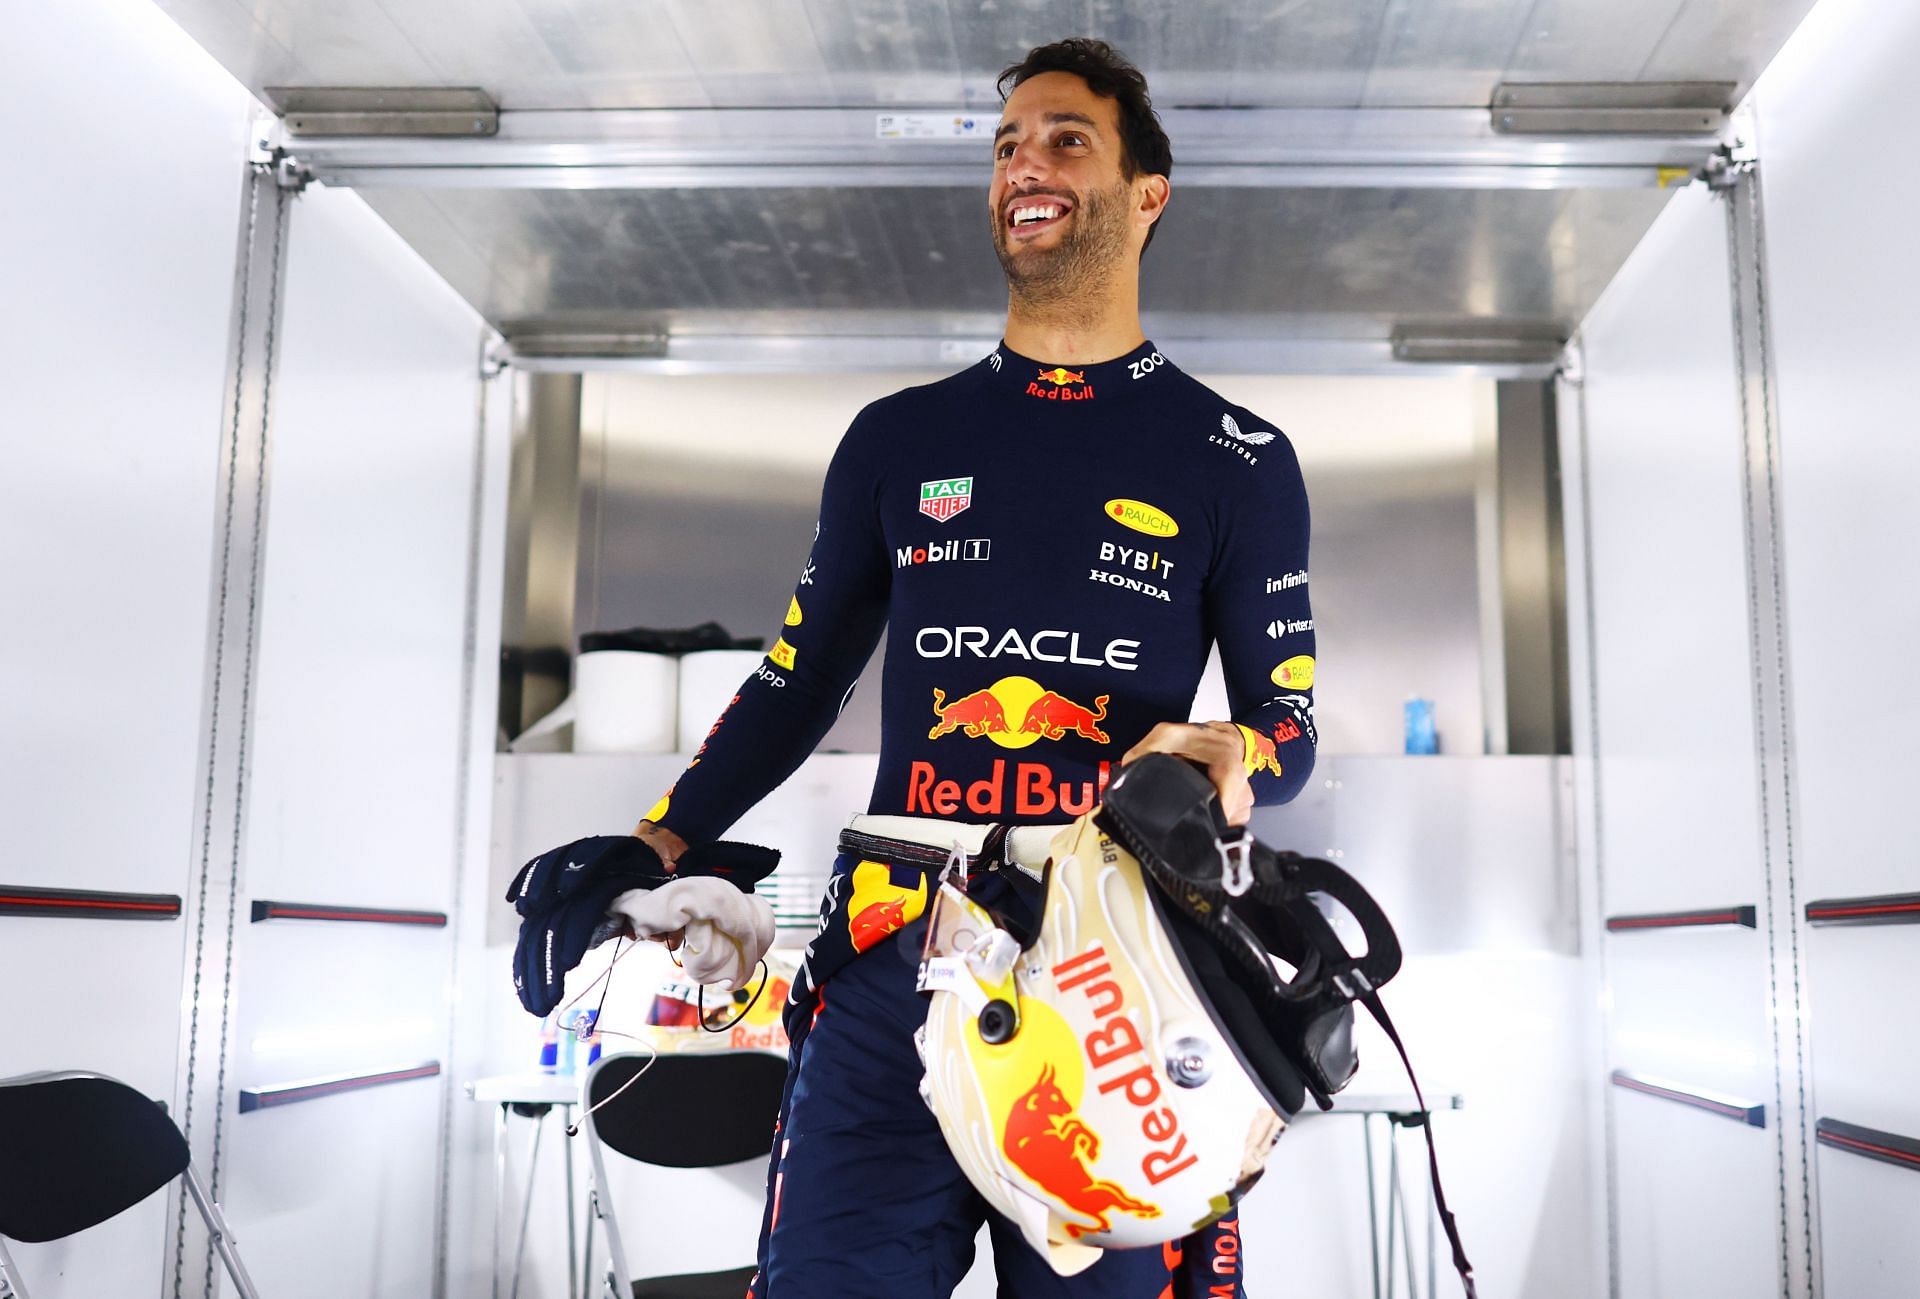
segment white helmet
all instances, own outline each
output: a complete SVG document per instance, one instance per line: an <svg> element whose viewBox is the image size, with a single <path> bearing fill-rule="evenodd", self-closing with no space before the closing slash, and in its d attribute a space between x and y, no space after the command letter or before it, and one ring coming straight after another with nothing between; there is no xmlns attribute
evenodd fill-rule
<svg viewBox="0 0 1920 1299"><path fill-rule="evenodd" d="M1024 941L947 877L936 892L918 986L933 994L919 1041L926 1070L921 1089L958 1163L985 1198L1063 1275L1081 1271L1105 1249L1147 1246L1184 1237L1225 1215L1259 1176L1279 1136L1310 1090L1322 1104L1353 1075L1350 992L1333 985L1373 987L1398 968L1398 948L1369 899L1358 907L1371 949L1362 961L1349 958L1304 892L1282 880L1282 862L1307 862L1227 832L1204 777L1179 759L1145 758L1127 768L1109 787L1106 805L1064 829L1050 846L1037 932ZM1303 905L1326 933L1302 940L1295 914ZM1208 860L1194 864L1194 826L1205 827ZM1270 963L1271 950L1299 967L1290 982ZM1379 977L1351 982L1365 961Z"/></svg>

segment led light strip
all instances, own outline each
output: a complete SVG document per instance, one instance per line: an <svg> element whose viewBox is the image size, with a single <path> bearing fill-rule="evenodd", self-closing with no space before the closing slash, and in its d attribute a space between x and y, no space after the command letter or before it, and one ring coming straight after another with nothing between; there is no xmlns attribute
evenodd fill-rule
<svg viewBox="0 0 1920 1299"><path fill-rule="evenodd" d="M1714 1094L1685 1088L1668 1081L1654 1079L1615 1069L1610 1078L1615 1086L1683 1104L1725 1117L1737 1119L1753 1127L1762 1128L1766 1127L1765 1106Z"/></svg>
<svg viewBox="0 0 1920 1299"><path fill-rule="evenodd" d="M1756 929L1757 915L1754 905L1739 906L1676 912L1613 916L1606 919L1606 927L1609 932L1623 932L1656 929L1695 927L1732 926Z"/></svg>
<svg viewBox="0 0 1920 1299"><path fill-rule="evenodd" d="M254 923L284 919L409 925L444 928L449 921L444 912L361 907L346 905L300 903L280 901L254 900L251 905L251 919Z"/></svg>
<svg viewBox="0 0 1920 1299"><path fill-rule="evenodd" d="M242 1114L263 1109L317 1099L350 1091L438 1076L441 1072L441 1062L432 1061L413 1067L360 1075L345 1075L241 1090L239 1108Z"/></svg>
<svg viewBox="0 0 1920 1299"><path fill-rule="evenodd" d="M183 901L179 895L131 893L0 885L0 915L58 916L64 918L149 919L167 920L180 917Z"/></svg>

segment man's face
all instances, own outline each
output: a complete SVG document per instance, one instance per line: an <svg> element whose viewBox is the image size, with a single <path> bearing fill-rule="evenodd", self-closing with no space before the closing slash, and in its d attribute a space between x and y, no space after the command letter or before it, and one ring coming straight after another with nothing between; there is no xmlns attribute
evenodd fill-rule
<svg viewBox="0 0 1920 1299"><path fill-rule="evenodd" d="M1079 76L1052 71L1031 78L1016 88L1006 103L996 135L989 205L995 250L1016 296L1057 302L1099 282L1127 258L1136 259L1146 230L1133 228L1134 186L1123 177L1118 102L1095 94Z"/></svg>

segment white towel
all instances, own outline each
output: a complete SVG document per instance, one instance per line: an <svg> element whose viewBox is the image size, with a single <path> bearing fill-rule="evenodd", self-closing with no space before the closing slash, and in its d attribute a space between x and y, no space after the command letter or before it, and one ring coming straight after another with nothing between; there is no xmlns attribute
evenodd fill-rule
<svg viewBox="0 0 1920 1299"><path fill-rule="evenodd" d="M678 878L652 890L631 890L613 899L609 914L625 917L641 939L686 931L678 956L690 980L705 985L724 985L731 992L747 985L775 936L775 920L769 904L757 895L745 893L729 882L710 876Z"/></svg>

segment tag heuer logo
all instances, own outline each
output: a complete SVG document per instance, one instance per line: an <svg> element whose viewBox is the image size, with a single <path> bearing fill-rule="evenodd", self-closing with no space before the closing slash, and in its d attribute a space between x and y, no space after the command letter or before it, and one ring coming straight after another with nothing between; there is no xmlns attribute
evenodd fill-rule
<svg viewBox="0 0 1920 1299"><path fill-rule="evenodd" d="M921 483L919 512L937 521L944 522L969 508L971 501L973 479L969 476Z"/></svg>

